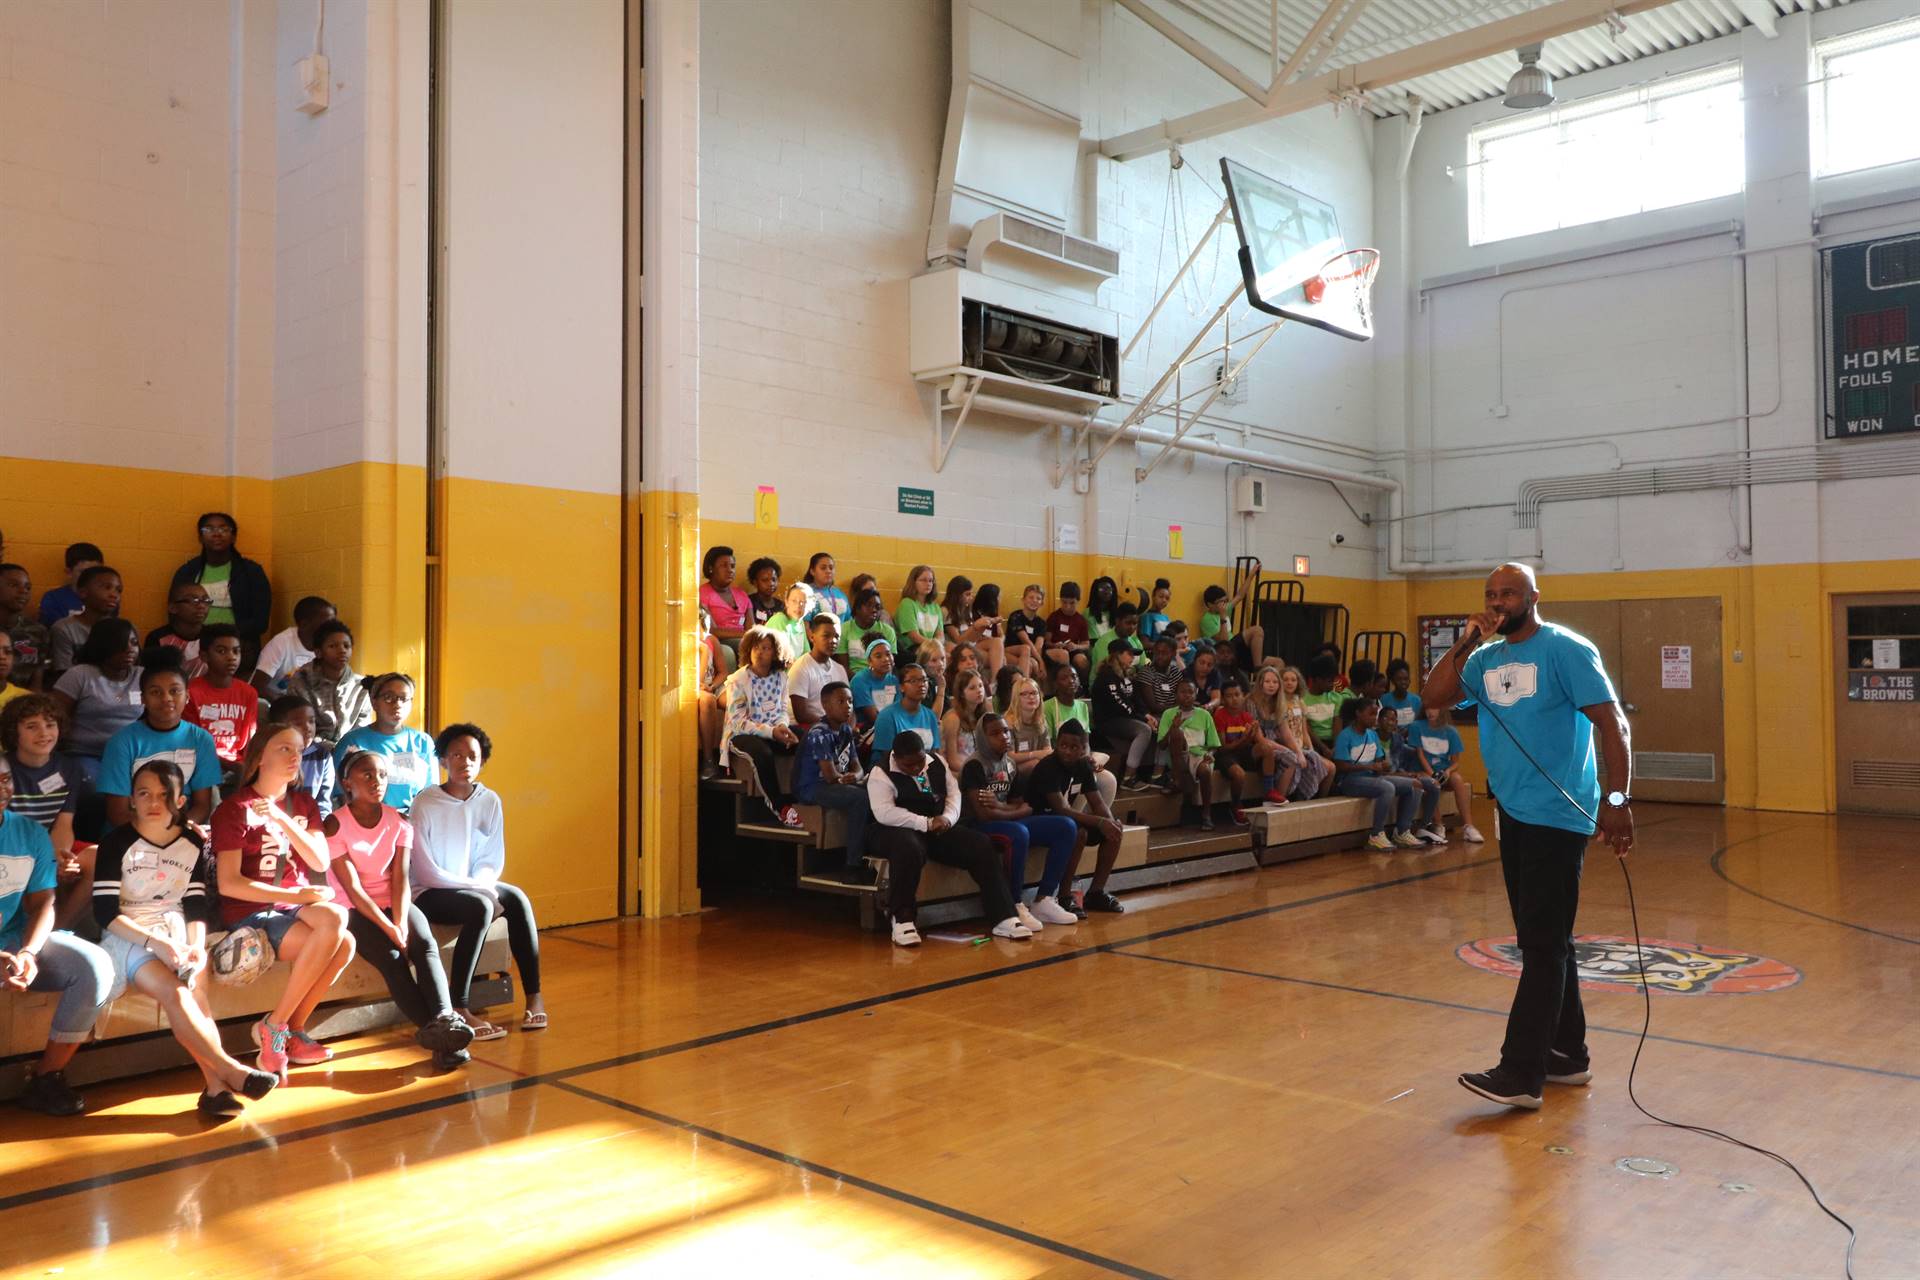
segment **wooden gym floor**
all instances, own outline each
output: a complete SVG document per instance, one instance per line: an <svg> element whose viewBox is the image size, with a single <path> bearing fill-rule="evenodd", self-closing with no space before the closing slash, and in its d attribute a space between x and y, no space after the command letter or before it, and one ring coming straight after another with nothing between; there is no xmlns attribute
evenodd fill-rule
<svg viewBox="0 0 1920 1280"><path fill-rule="evenodd" d="M1502 1112L1465 1094L1452 1077L1495 1061L1512 979L1462 962L1462 945L1511 933L1494 847L1454 845L1434 856L1343 854L1128 897L1129 913L1017 943L928 943L913 953L774 902L750 902L679 922L616 922L549 932L543 949L553 1030L477 1046L472 1068L448 1078L419 1074L419 1053L394 1034L348 1043L331 1069L306 1069L241 1122L211 1130L192 1117L185 1073L97 1087L82 1121L0 1116L0 1274L439 1277L930 1276L1430 1277L1839 1276L1844 1239L1786 1171L1759 1156L1648 1123L1629 1107L1624 1078L1643 1010L1635 991L1587 994L1597 1078L1590 1090L1552 1087L1541 1113ZM1644 936L1740 953L1719 980L1777 990L1658 994L1638 1092L1656 1110L1783 1150L1860 1229L1860 1279L1920 1274L1920 823L1647 806L1633 864ZM1589 857L1580 932L1629 935L1626 893L1610 855ZM1617 1169L1628 1156L1675 1165L1667 1178Z"/></svg>

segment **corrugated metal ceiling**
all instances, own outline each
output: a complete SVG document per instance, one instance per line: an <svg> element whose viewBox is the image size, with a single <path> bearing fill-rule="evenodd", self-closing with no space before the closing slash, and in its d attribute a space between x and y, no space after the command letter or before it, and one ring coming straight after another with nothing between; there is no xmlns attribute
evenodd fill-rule
<svg viewBox="0 0 1920 1280"><path fill-rule="evenodd" d="M1625 30L1615 39L1602 25L1546 41L1541 64L1558 78L1721 37L1750 24L1737 0L1675 0L1670 4L1627 17ZM1478 4L1465 0L1355 0L1363 6L1332 55L1317 63L1319 71L1332 70L1544 6L1550 0L1498 0ZM1500 95L1518 64L1512 53L1485 58L1405 82L1375 97L1369 108L1377 115L1401 114L1407 94L1417 94L1431 112ZM1210 33L1197 23L1190 28L1203 37L1226 31L1266 57L1272 40L1270 0L1171 0L1174 5L1216 29ZM1280 55L1283 62L1325 10L1322 0L1279 0ZM1780 15L1831 8L1847 0L1749 0Z"/></svg>

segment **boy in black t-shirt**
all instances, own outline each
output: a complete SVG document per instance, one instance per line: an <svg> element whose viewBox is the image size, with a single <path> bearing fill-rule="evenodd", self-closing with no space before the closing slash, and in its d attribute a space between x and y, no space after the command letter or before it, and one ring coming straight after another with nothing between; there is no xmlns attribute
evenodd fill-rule
<svg viewBox="0 0 1920 1280"><path fill-rule="evenodd" d="M1093 878L1081 905L1075 905L1071 888L1077 869L1077 860L1068 870L1059 895L1060 904L1081 917L1089 910L1120 914L1125 908L1105 887L1119 853L1124 830L1101 797L1088 756L1087 732L1076 719L1060 724L1053 753L1036 764L1027 784L1027 799L1035 812L1058 814L1072 820L1086 831L1088 838L1100 841ZM1085 809L1074 807L1077 800Z"/></svg>

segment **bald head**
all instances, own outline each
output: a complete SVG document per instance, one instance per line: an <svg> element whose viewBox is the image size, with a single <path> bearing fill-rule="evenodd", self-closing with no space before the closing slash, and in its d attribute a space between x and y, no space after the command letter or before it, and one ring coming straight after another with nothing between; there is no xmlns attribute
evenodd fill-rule
<svg viewBox="0 0 1920 1280"><path fill-rule="evenodd" d="M1510 583L1512 578L1518 578L1526 591L1537 593L1538 589L1535 571L1530 565L1517 562L1510 562L1498 566L1489 576L1488 585L1492 586L1496 580L1506 576Z"/></svg>
<svg viewBox="0 0 1920 1280"><path fill-rule="evenodd" d="M1501 565L1489 574L1485 586L1484 598L1487 610L1494 615L1499 633L1508 637L1524 639L1536 623L1535 610L1539 597L1534 569L1520 562Z"/></svg>

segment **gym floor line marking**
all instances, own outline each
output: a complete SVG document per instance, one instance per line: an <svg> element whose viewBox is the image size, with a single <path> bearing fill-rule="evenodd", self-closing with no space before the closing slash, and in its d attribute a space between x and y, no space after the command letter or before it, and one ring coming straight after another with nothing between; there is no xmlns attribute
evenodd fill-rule
<svg viewBox="0 0 1920 1280"><path fill-rule="evenodd" d="M1738 845L1749 843L1763 837L1757 836L1722 847L1709 859L1709 865L1714 874L1731 887L1767 903L1820 921L1874 936L1909 945L1920 946L1920 939L1894 933L1823 914L1771 896L1754 889L1734 879L1724 868L1725 855Z"/></svg>
<svg viewBox="0 0 1920 1280"><path fill-rule="evenodd" d="M840 1015L1114 951L1120 947L1140 944L1484 867L1499 862L1493 857L1343 889L1083 948L929 984L588 1063L426 1099L222 1147L0 1197L0 1213L52 1200L325 1136L389 1120L394 1120L523 1089L724 1043Z"/></svg>
<svg viewBox="0 0 1920 1280"><path fill-rule="evenodd" d="M553 1082L552 1087L611 1107L654 1123L679 1130L872 1193L908 1205L1137 1280L1167 1280L1159 1274L1084 1249L801 1157L659 1112L567 1082Z"/></svg>
<svg viewBox="0 0 1920 1280"><path fill-rule="evenodd" d="M1113 954L1136 959L1300 986L1505 1018L1509 1010L1311 979L1118 949ZM1920 1082L1920 1074L1788 1054L1747 1047L1708 1042L1650 1033L1647 1040L1806 1065ZM1588 1023L1588 1031L1637 1038L1640 1030Z"/></svg>

